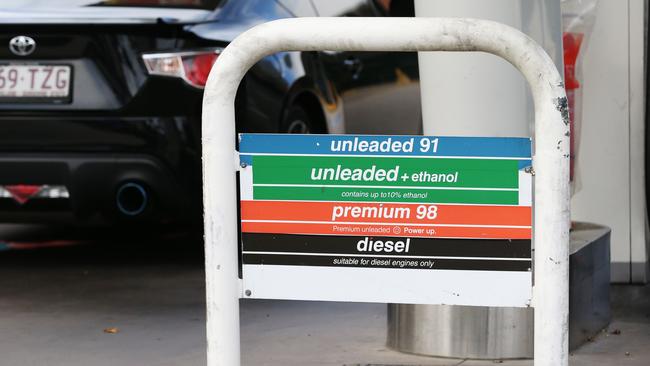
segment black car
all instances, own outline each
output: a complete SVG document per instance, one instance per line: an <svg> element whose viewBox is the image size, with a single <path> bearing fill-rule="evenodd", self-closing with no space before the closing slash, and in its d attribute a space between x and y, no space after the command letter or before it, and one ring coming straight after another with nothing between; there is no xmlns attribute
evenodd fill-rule
<svg viewBox="0 0 650 366"><path fill-rule="evenodd" d="M202 90L210 69L224 47L240 33L260 23L280 18L310 16L412 16L413 0L14 0L0 3L0 222L64 222L85 225L137 222L166 222L196 220L201 215L201 114ZM238 130L244 132L330 133L418 133L421 129L417 54L409 53L322 52L285 52L266 57L250 70L239 88L236 104Z"/></svg>

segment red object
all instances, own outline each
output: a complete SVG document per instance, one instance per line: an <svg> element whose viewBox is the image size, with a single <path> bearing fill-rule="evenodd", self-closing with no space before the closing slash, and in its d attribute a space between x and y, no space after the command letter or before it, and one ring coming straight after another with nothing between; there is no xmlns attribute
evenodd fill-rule
<svg viewBox="0 0 650 366"><path fill-rule="evenodd" d="M564 73L566 93L567 92L571 133L570 138L570 180L573 181L574 174L575 152L574 127L575 129L575 90L580 88L580 82L576 76L576 64L580 49L584 36L582 33L564 32L563 37Z"/></svg>
<svg viewBox="0 0 650 366"><path fill-rule="evenodd" d="M579 89L580 83L575 74L575 71L577 59L584 36L584 34L567 32L563 34L563 50L564 60L565 82L565 86L567 90Z"/></svg>
<svg viewBox="0 0 650 366"><path fill-rule="evenodd" d="M28 201L42 190L44 186L40 185L8 185L3 188L8 191L12 196L15 201L22 205Z"/></svg>
<svg viewBox="0 0 650 366"><path fill-rule="evenodd" d="M196 86L204 87L206 83L209 73L214 63L218 59L218 54L212 52L208 53L189 56L183 56L183 64L186 77L189 82Z"/></svg>

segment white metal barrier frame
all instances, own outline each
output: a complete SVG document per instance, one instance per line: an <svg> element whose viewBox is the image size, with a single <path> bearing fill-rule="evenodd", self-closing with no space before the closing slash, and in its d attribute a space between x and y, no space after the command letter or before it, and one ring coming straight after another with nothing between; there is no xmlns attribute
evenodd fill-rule
<svg viewBox="0 0 650 366"><path fill-rule="evenodd" d="M211 70L205 89L203 104L203 184L207 312L207 366L240 366L240 339L239 300L242 295L241 281L238 276L237 197L235 172L239 169L235 141L236 136L234 100L240 82L249 68L265 56L282 51L477 51L490 53L506 59L522 73L530 85L535 105L535 128L533 162L534 176L534 287L533 291L535 366L568 366L568 307L570 210L569 201L569 126L566 96L561 75L546 52L529 37L518 30L494 21L454 18L296 18L278 20L256 26L238 37L224 50ZM508 102L504 101L503 108L508 108Z"/></svg>

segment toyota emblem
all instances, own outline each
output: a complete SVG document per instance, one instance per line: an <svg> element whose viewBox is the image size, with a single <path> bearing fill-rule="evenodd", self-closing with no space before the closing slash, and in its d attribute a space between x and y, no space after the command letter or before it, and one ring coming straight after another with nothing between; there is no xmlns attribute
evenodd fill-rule
<svg viewBox="0 0 650 366"><path fill-rule="evenodd" d="M18 56L27 56L34 52L36 47L36 43L33 38L26 36L17 36L11 39L9 43L9 48L12 53Z"/></svg>

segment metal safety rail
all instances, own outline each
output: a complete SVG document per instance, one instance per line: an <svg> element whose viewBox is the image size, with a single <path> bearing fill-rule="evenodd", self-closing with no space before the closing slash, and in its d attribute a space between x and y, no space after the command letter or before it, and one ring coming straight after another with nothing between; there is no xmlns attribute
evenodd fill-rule
<svg viewBox="0 0 650 366"><path fill-rule="evenodd" d="M562 77L545 51L529 37L518 30L493 21L453 18L296 18L278 20L256 26L236 38L222 53L213 67L206 85L203 104L203 179L207 297L207 350L208 366L240 366L240 339L239 300L242 295L241 282L238 276L238 257L236 172L239 168L235 142L236 135L234 102L237 89L247 70L263 57L281 51L474 51L491 53L507 60L522 73L530 85L535 104L535 122L533 164L534 174L534 287L533 291L535 366L568 366L568 313L570 209L569 202L569 125L567 103ZM503 101L503 108L508 108L508 101Z"/></svg>

